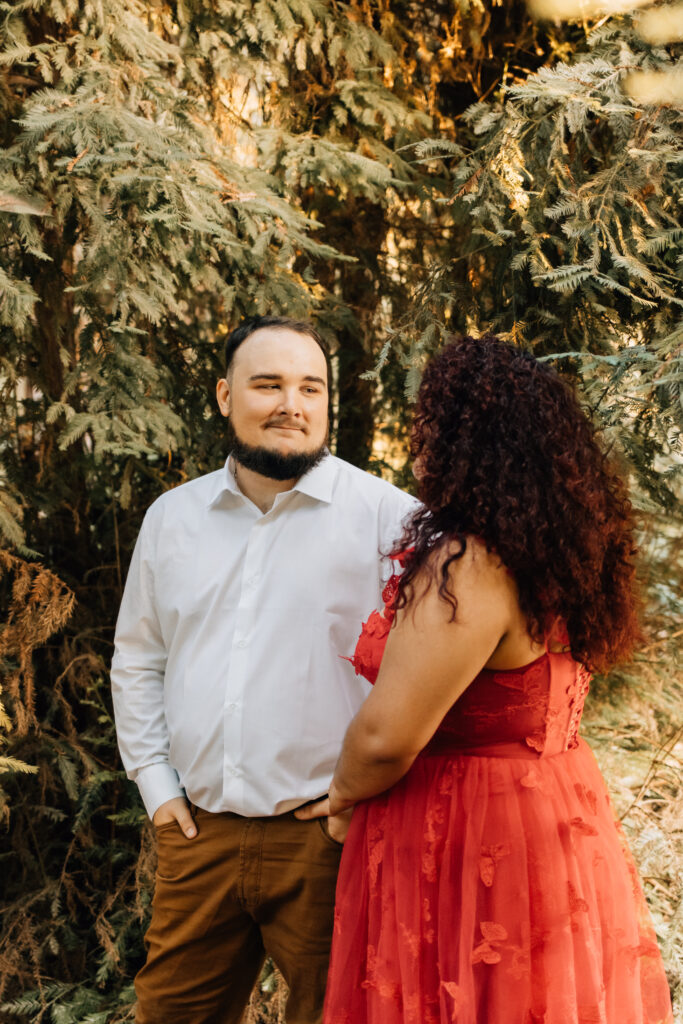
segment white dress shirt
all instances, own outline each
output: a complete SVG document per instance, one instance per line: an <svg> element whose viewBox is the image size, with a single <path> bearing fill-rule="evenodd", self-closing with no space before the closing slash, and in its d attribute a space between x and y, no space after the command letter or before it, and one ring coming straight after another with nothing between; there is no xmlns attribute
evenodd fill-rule
<svg viewBox="0 0 683 1024"><path fill-rule="evenodd" d="M117 624L111 676L119 747L129 777L137 782L150 818L161 803L185 792L192 802L210 812L230 811L247 816L274 815L326 793L348 724L370 689L343 657L353 653L362 622L381 601L381 590L393 567L385 555L400 536L402 521L416 506L415 500L384 481L329 455L263 513L237 487L230 458L222 469L166 492L148 509L134 551Z"/></svg>

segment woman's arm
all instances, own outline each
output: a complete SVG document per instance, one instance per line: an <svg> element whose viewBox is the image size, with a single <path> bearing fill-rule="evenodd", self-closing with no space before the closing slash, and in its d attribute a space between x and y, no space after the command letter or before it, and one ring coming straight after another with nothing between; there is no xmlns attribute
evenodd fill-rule
<svg viewBox="0 0 683 1024"><path fill-rule="evenodd" d="M505 636L517 607L514 584L497 557L488 553L482 543L469 539L464 556L449 567L450 586L458 601L455 620L451 620L452 606L438 596L439 569L449 552L440 552L435 581L427 570L423 579L416 579L417 600L398 614L388 639L377 682L348 728L330 789L329 814L334 815L362 800L388 789L408 771L415 758L431 738L448 710L482 669Z"/></svg>

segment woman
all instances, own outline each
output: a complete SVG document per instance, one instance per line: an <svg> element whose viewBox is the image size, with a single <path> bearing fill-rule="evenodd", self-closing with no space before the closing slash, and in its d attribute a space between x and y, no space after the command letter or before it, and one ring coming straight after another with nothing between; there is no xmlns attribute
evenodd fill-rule
<svg viewBox="0 0 683 1024"><path fill-rule="evenodd" d="M626 489L603 453L572 392L549 366L492 336L456 339L429 363L421 386L411 443L424 509L415 515L401 543L406 571L387 588L384 614L375 612L365 624L353 662L376 685L349 728L327 801L301 813L303 817L355 807L341 865L324 1024L665 1024L672 1021L668 988L645 902L596 763L577 731L592 668L603 671L629 655L640 636L633 585L633 537Z"/></svg>

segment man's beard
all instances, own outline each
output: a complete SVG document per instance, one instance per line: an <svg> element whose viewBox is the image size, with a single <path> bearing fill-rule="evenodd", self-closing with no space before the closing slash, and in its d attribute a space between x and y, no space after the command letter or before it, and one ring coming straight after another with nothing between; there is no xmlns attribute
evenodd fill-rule
<svg viewBox="0 0 683 1024"><path fill-rule="evenodd" d="M263 447L250 445L244 442L232 431L232 455L238 464L267 478L279 481L298 479L319 464L327 452L326 443L311 451L285 454Z"/></svg>

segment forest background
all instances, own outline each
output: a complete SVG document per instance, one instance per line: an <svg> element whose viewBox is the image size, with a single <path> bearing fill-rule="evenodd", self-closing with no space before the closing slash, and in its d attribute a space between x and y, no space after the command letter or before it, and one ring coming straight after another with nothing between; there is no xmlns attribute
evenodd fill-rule
<svg viewBox="0 0 683 1024"><path fill-rule="evenodd" d="M140 963L154 875L154 839L134 787L126 782L117 754L107 685L114 624L130 554L145 509L162 491L222 464L226 440L212 403L224 336L244 315L268 312L313 318L333 348L332 449L340 456L410 488L405 449L412 399L424 361L450 331L494 331L550 360L572 380L628 473L638 517L647 640L632 663L595 682L584 729L603 767L644 879L680 1020L683 1013L683 821L680 651L683 283L683 111L676 101L652 102L629 87L639 72L679 75L682 31L659 38L630 13L564 22L534 20L523 2L496 0L14 0L0 3L0 532L2 686L0 1020L103 1023L132 1020L132 977ZM252 1022L282 1020L282 985L267 967L249 1010Z"/></svg>

